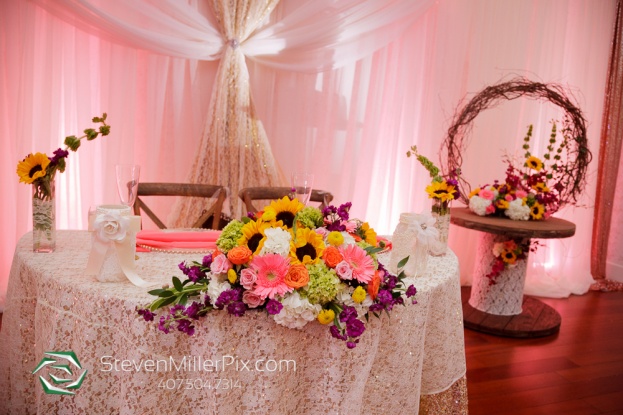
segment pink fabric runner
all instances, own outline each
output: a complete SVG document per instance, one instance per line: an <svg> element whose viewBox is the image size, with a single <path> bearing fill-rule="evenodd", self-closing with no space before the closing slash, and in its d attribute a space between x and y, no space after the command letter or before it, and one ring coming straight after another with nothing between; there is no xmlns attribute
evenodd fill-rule
<svg viewBox="0 0 623 415"><path fill-rule="evenodd" d="M137 233L136 241L137 245L137 251L148 251L148 248L165 249L216 249L216 241L220 235L221 231L177 231L155 230L144 230Z"/></svg>

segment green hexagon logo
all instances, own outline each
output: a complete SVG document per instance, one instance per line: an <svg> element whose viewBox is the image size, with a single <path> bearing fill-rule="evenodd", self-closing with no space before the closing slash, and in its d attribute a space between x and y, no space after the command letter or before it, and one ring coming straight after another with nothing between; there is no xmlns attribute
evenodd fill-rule
<svg viewBox="0 0 623 415"><path fill-rule="evenodd" d="M83 369L76 355L73 351L52 351L44 353L44 357L33 371L32 375L45 368L49 379L40 374L39 378L45 394L75 395L74 390L78 390L81 386L87 373L87 369ZM74 376L82 371L78 377Z"/></svg>

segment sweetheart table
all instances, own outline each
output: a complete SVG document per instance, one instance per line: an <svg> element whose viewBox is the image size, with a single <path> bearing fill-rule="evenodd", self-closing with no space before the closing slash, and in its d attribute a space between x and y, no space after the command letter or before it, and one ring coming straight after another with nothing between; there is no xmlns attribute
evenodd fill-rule
<svg viewBox="0 0 623 415"><path fill-rule="evenodd" d="M429 257L428 273L416 281L418 304L395 308L389 315L371 319L358 347L349 351L344 343L331 337L327 328L314 321L299 330L279 326L264 312L248 312L240 318L216 311L196 324L195 335L191 337L179 332L164 334L138 316L134 307L148 304L152 298L146 291L127 282L100 282L84 273L91 243L88 231L57 231L57 250L49 255L32 253L32 233L25 234L17 245L12 265L0 339L0 414L132 414L155 413L180 414L196 413L209 414L318 414L390 414L467 414L466 372L458 261L452 251L443 257ZM159 287L180 274L178 264L185 260L201 260L202 254L139 252L136 259L137 274ZM53 394L56 387L73 394Z"/></svg>

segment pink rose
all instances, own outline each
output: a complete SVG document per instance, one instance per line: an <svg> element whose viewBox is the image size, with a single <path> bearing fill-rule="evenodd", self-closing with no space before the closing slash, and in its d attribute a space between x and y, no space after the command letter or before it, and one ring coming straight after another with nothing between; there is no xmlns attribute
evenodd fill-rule
<svg viewBox="0 0 623 415"><path fill-rule="evenodd" d="M486 214L491 214L495 213L495 206L492 204L491 204L486 207Z"/></svg>
<svg viewBox="0 0 623 415"><path fill-rule="evenodd" d="M344 230L349 233L350 233L354 232L357 227L357 225L355 222L350 222L350 221L343 223L346 229Z"/></svg>
<svg viewBox="0 0 623 415"><path fill-rule="evenodd" d="M512 195L507 194L505 197L505 200L509 202L513 201L514 199Z"/></svg>
<svg viewBox="0 0 623 415"><path fill-rule="evenodd" d="M493 200L495 196L495 193L491 190L487 189L483 189L479 192L478 196L482 198L488 200Z"/></svg>
<svg viewBox="0 0 623 415"><path fill-rule="evenodd" d="M336 265L335 270L339 277L344 280L350 280L353 278L352 273L352 269L349 264L345 261L342 261Z"/></svg>
<svg viewBox="0 0 623 415"><path fill-rule="evenodd" d="M243 287L248 290L254 289L253 288L253 287L257 279L257 275L252 269L248 268L245 268L241 271L240 276L240 282Z"/></svg>
<svg viewBox="0 0 623 415"><path fill-rule="evenodd" d="M527 192L523 190L517 190L515 193L516 197L520 199L522 199L526 197L527 196Z"/></svg>
<svg viewBox="0 0 623 415"><path fill-rule="evenodd" d="M211 268L212 273L218 274L227 273L228 270L232 268L232 263L228 260L226 255L218 255L213 261L210 268Z"/></svg>
<svg viewBox="0 0 623 415"><path fill-rule="evenodd" d="M242 301L250 307L248 308L256 308L261 305L263 304L264 300L264 298L263 298L257 294L251 291L244 291L242 297Z"/></svg>

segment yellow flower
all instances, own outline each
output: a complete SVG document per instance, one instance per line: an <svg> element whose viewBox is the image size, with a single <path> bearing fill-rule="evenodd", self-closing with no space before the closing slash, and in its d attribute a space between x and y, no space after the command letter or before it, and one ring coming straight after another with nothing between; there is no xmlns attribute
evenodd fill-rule
<svg viewBox="0 0 623 415"><path fill-rule="evenodd" d="M331 231L333 232L330 232L327 238L327 242L331 245L336 247L340 245L344 242L344 238L342 234L341 233L336 231Z"/></svg>
<svg viewBox="0 0 623 415"><path fill-rule="evenodd" d="M306 228L297 228L296 234L293 238L290 244L290 257L293 264L301 263L305 265L318 263L325 248L325 246L322 235L321 235L310 229Z"/></svg>
<svg viewBox="0 0 623 415"><path fill-rule="evenodd" d="M470 199L474 196L479 194L480 190L481 190L480 187L476 187L478 188L473 189L470 193L468 197L468 199Z"/></svg>
<svg viewBox="0 0 623 415"><path fill-rule="evenodd" d="M495 206L499 209L504 210L508 209L509 205L509 202L504 199L499 199L495 202Z"/></svg>
<svg viewBox="0 0 623 415"><path fill-rule="evenodd" d="M46 154L42 153L35 153L34 155L30 154L22 161L18 163L16 171L20 178L20 182L31 184L36 180L46 175L46 169L50 163L50 161Z"/></svg>
<svg viewBox="0 0 623 415"><path fill-rule="evenodd" d="M335 313L333 310L329 309L322 309L318 315L317 318L320 323L324 325L330 324L334 319L335 317Z"/></svg>
<svg viewBox="0 0 623 415"><path fill-rule="evenodd" d="M354 291L351 297L353 297L352 298L354 302L359 304L361 303L365 300L366 296L366 290L362 289L364 288L360 286L358 286Z"/></svg>
<svg viewBox="0 0 623 415"><path fill-rule="evenodd" d="M442 182L433 182L424 190L429 194L429 198L439 199L444 202L449 201L454 199L454 194L455 190L454 186L446 184L448 183L444 181Z"/></svg>
<svg viewBox="0 0 623 415"><path fill-rule="evenodd" d="M544 206L538 202L534 202L536 203L531 207L530 213L531 219L535 220L539 220L543 218L544 212Z"/></svg>
<svg viewBox="0 0 623 415"><path fill-rule="evenodd" d="M549 189L544 182L539 182L534 185L531 187L535 190L539 192L549 192Z"/></svg>
<svg viewBox="0 0 623 415"><path fill-rule="evenodd" d="M292 228L296 214L304 208L305 206L296 199L290 200L286 195L282 199L274 201L266 208L261 220L269 222L273 226Z"/></svg>
<svg viewBox="0 0 623 415"><path fill-rule="evenodd" d="M502 260L506 263L509 264L515 264L517 258L515 253L511 250L504 250L501 255Z"/></svg>
<svg viewBox="0 0 623 415"><path fill-rule="evenodd" d="M264 231L271 226L269 223L265 223L262 219L255 221L248 221L241 229L242 235L238 241L238 245L246 245L253 253L255 255L259 254L263 246L266 239Z"/></svg>
<svg viewBox="0 0 623 415"><path fill-rule="evenodd" d="M543 168L543 164L541 160L535 156L531 156L526 159L525 166L532 169L537 171L538 172Z"/></svg>
<svg viewBox="0 0 623 415"><path fill-rule="evenodd" d="M227 276L230 283L233 284L235 283L237 279L237 275L235 270L233 269L229 269L227 273Z"/></svg>
<svg viewBox="0 0 623 415"><path fill-rule="evenodd" d="M375 247L376 247L377 243L377 235L373 228L371 228L369 224L365 221L361 226L361 231L363 231L364 235L364 240L369 244Z"/></svg>

